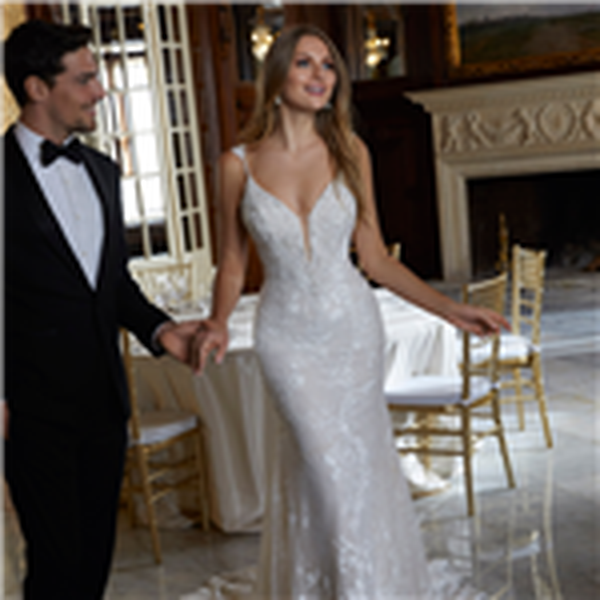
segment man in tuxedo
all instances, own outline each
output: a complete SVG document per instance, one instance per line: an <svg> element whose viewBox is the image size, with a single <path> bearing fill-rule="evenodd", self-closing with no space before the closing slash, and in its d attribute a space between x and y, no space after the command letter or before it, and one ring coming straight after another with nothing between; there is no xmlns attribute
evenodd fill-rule
<svg viewBox="0 0 600 600"><path fill-rule="evenodd" d="M95 59L88 46L92 34L88 28L30 21L13 30L5 44L5 77L21 108L20 120L7 131L4 141L5 339L5 474L26 543L27 573L24 584L25 600L89 600L102 598L108 576L114 544L117 507L127 441L128 397L118 343L118 328L127 327L154 355L166 351L187 362L190 339L199 323L176 324L146 300L129 274L120 200L118 166L108 157L78 142L73 134L92 131L95 126L95 106L104 96Z"/></svg>

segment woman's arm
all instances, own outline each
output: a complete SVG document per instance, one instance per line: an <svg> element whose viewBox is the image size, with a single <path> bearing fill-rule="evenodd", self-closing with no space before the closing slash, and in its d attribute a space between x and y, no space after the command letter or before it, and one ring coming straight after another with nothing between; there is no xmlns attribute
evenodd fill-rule
<svg viewBox="0 0 600 600"><path fill-rule="evenodd" d="M246 182L246 175L241 161L233 152L227 152L221 156L219 163L218 214L218 256L217 271L213 288L211 313L208 319L203 321L192 345L192 366L197 373L201 373L211 352L215 351L215 362L221 363L228 346L227 320L236 305L243 288L248 254L246 231L240 217L239 209Z"/></svg>
<svg viewBox="0 0 600 600"><path fill-rule="evenodd" d="M381 234L374 198L371 163L368 151L364 143L357 138L359 161L363 185L365 203L363 213L357 223L354 239L361 267L370 279L419 306L443 318L460 328L468 330L478 335L496 332L502 327L509 329L507 321L500 315L491 310L458 303L428 285L400 262L389 256Z"/></svg>

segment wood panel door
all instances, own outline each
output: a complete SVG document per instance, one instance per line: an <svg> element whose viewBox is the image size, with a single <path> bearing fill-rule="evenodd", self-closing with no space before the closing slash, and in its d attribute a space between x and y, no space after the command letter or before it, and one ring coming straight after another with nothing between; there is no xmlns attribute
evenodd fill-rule
<svg viewBox="0 0 600 600"><path fill-rule="evenodd" d="M400 242L402 246L402 260L424 278L438 278L441 273L437 212L431 141L430 118L422 110L404 97L402 88L396 80L387 82L358 82L354 85L358 130L371 151L375 191L382 230L386 243Z"/></svg>

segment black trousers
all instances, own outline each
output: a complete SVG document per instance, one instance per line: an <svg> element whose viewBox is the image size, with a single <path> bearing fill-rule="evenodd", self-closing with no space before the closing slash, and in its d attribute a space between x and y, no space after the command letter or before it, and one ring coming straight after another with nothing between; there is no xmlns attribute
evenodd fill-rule
<svg viewBox="0 0 600 600"><path fill-rule="evenodd" d="M8 439L5 444L5 474L26 544L27 573L24 584L24 600L101 600L107 582L115 542L117 510L127 442L126 422L122 419L93 419L84 427L50 423L13 413L10 418Z"/></svg>

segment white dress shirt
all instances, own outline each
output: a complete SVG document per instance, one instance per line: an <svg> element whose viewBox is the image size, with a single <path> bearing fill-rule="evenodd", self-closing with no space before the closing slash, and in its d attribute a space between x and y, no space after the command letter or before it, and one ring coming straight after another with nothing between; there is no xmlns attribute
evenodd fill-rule
<svg viewBox="0 0 600 600"><path fill-rule="evenodd" d="M64 157L59 157L51 165L44 167L41 162L41 146L44 138L27 127L21 122L17 122L15 129L15 135L50 206L91 287L96 289L102 247L104 236L104 224L100 200L89 175L83 163L76 164Z"/></svg>

